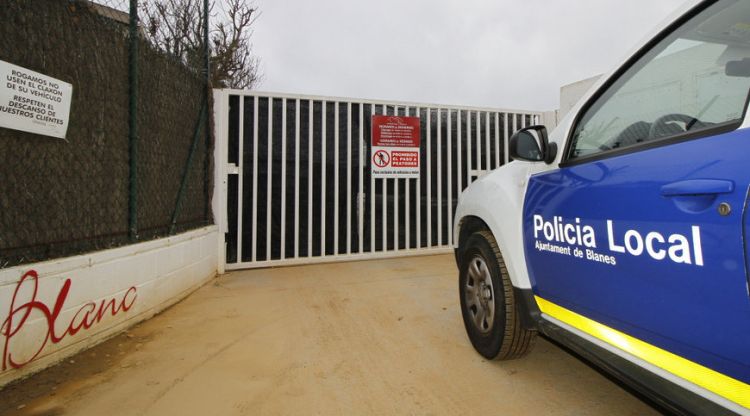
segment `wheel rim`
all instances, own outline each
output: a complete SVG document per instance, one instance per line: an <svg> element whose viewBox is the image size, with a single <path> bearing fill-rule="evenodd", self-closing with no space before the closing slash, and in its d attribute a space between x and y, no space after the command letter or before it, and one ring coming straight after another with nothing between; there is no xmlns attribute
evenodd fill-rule
<svg viewBox="0 0 750 416"><path fill-rule="evenodd" d="M477 255L469 262L465 287L465 298L467 310L475 327L482 333L488 333L492 328L495 315L495 307L494 290L490 272L485 261L480 255Z"/></svg>

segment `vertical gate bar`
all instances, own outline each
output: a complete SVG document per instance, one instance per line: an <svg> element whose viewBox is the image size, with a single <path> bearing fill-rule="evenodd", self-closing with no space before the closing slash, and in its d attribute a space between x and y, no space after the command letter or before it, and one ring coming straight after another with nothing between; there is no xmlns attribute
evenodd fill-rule
<svg viewBox="0 0 750 416"><path fill-rule="evenodd" d="M421 203L421 171L420 174L417 178L416 183L416 211L417 215L416 222L416 247L417 249L421 248L421 214L422 210ZM421 129L421 108L416 106L416 116L420 118L420 131ZM424 161L420 160L420 171L422 165ZM419 131L421 142L421 130L420 133ZM420 150L422 145L420 142Z"/></svg>
<svg viewBox="0 0 750 416"><path fill-rule="evenodd" d="M404 211L405 218L405 249L411 249L410 236L411 235L410 228L410 216L411 218L410 203L411 195L410 188L411 178L405 178L405 213ZM410 109L407 105L405 108L405 116L409 118Z"/></svg>
<svg viewBox="0 0 750 416"><path fill-rule="evenodd" d="M443 221L442 202L442 156L443 152L442 141L442 115L441 110L439 107L437 110L437 162L437 229L437 245L441 246L443 242L442 239L442 225Z"/></svg>
<svg viewBox="0 0 750 416"><path fill-rule="evenodd" d="M327 102L322 100L322 110L321 112L322 126L321 158L321 234L320 236L321 240L321 250L320 254L323 258L326 254L325 245L326 241L326 166L327 168L326 143L327 139L326 122Z"/></svg>
<svg viewBox="0 0 750 416"><path fill-rule="evenodd" d="M346 194L347 202L346 246L346 253L351 255L351 237L352 233L351 226L351 188L352 174L351 167L352 151L351 147L352 143L351 122L351 102L347 102L347 149L346 153L347 167L347 190Z"/></svg>
<svg viewBox="0 0 750 416"><path fill-rule="evenodd" d="M300 182L299 178L300 174L300 119L301 103L299 97L295 103L296 107L295 108L295 190L294 213L294 259L299 257L299 208L300 200L299 193Z"/></svg>
<svg viewBox="0 0 750 416"><path fill-rule="evenodd" d="M237 262L242 263L242 240L243 218L243 189L244 185L243 181L244 171L244 104L245 98L243 95L239 95L239 137L238 176L237 220Z"/></svg>
<svg viewBox="0 0 750 416"><path fill-rule="evenodd" d="M484 119L484 128L485 126L484 132L485 136L484 137L484 143L486 146L485 162L487 163L486 170L488 171L492 170L492 152L490 152L490 143L492 139L492 135L490 133L490 111L486 111Z"/></svg>
<svg viewBox="0 0 750 416"><path fill-rule="evenodd" d="M282 142L281 179L282 183L280 188L281 196L280 234L280 259L282 260L286 258L286 200L287 188L286 184L287 174L287 165L286 161L287 157L287 99L282 97L282 126L281 130L282 134Z"/></svg>
<svg viewBox="0 0 750 416"><path fill-rule="evenodd" d="M370 251L374 253L376 251L375 242L376 242L375 237L376 230L375 229L375 181L373 173L372 164L372 157L370 154L368 157L368 164L370 172L370 203L371 207L370 212L370 232L371 242ZM371 119L375 115L376 109L374 104L370 104ZM371 127L371 134L370 141L372 144L372 124Z"/></svg>
<svg viewBox="0 0 750 416"><path fill-rule="evenodd" d="M257 261L257 228L258 206L258 144L259 140L258 136L259 112L259 98L256 94L254 97L253 128L253 182L252 186L253 192L252 232L252 260L253 262Z"/></svg>
<svg viewBox="0 0 750 416"><path fill-rule="evenodd" d="M521 114L521 128L525 128L526 126L526 114Z"/></svg>
<svg viewBox="0 0 750 416"><path fill-rule="evenodd" d="M339 129L340 125L339 114L340 104L337 100L334 105L334 180L334 240L333 255L339 255L339 194L340 180L339 169L340 164L339 153Z"/></svg>
<svg viewBox="0 0 750 416"><path fill-rule="evenodd" d="M453 141L452 132L452 120L451 111L447 110L448 133L447 154L447 206L448 214L447 218L448 230L448 245L453 246L453 202L452 179L452 145Z"/></svg>
<svg viewBox="0 0 750 416"><path fill-rule="evenodd" d="M466 145L467 149L466 158L466 167L467 179L466 188L472 183L472 170L471 166L472 160L472 136L471 125L472 127L471 118L471 111L467 110L466 115Z"/></svg>
<svg viewBox="0 0 750 416"><path fill-rule="evenodd" d="M517 114L514 113L513 116L513 133L515 133L518 129L518 119Z"/></svg>
<svg viewBox="0 0 750 416"><path fill-rule="evenodd" d="M461 115L462 111L459 109L457 112L457 176L457 191L459 198L463 190L462 181L463 183L462 174L462 160L463 156L462 151L462 122Z"/></svg>
<svg viewBox="0 0 750 416"><path fill-rule="evenodd" d="M394 212L394 250L399 252L399 215L398 198L399 194L400 178L394 178L394 196L393 200ZM394 109L394 115L398 116L399 107L395 106Z"/></svg>
<svg viewBox="0 0 750 416"><path fill-rule="evenodd" d="M381 196L382 208L382 247L384 252L387 251L387 232L388 224L387 211L388 179L384 178L382 180L383 188ZM382 106L382 114L387 116L387 108L384 103Z"/></svg>
<svg viewBox="0 0 750 416"><path fill-rule="evenodd" d="M482 171L482 151L481 120L481 115L480 111L476 111L476 155L476 165L475 167L477 171ZM480 176L477 174L477 178Z"/></svg>
<svg viewBox="0 0 750 416"><path fill-rule="evenodd" d="M387 202L388 182L388 178L381 179L383 188L381 196L382 215L381 216L381 233L382 249L384 252L388 250L387 245L387 231L388 227L387 216Z"/></svg>
<svg viewBox="0 0 750 416"><path fill-rule="evenodd" d="M314 149L313 145L314 137L314 102L311 98L308 102L308 191L307 198L308 202L307 219L307 257L313 257L313 188L314 166L313 162L314 154Z"/></svg>
<svg viewBox="0 0 750 416"><path fill-rule="evenodd" d="M365 145L364 140L363 119L364 103L359 103L359 149L358 153L359 157L358 194L358 233L359 253L363 253L364 251L364 187L363 189L364 181L364 177L363 154L366 148Z"/></svg>
<svg viewBox="0 0 750 416"><path fill-rule="evenodd" d="M431 188L432 184L431 165L431 115L432 111L431 107L426 109L427 115L427 185L427 223L426 221L427 229L427 247L432 247L432 209L432 199Z"/></svg>
<svg viewBox="0 0 750 416"><path fill-rule="evenodd" d="M509 115L506 111L503 118L504 122L503 121L504 127L503 131L504 139L504 162L505 164L509 163L510 159L509 150L509 123L508 119Z"/></svg>
<svg viewBox="0 0 750 416"><path fill-rule="evenodd" d="M267 184L266 217L266 255L265 260L271 260L271 233L272 185L272 166L273 128L273 97L269 96L268 99L268 126L267 161Z"/></svg>
<svg viewBox="0 0 750 416"><path fill-rule="evenodd" d="M394 235L393 239L394 243L394 250L399 252L399 211L398 202L399 188L401 179L397 178L394 178L394 204L393 202L394 210Z"/></svg>
<svg viewBox="0 0 750 416"><path fill-rule="evenodd" d="M495 168L500 167L500 138L499 133L500 129L499 122L499 113L495 111L495 164Z"/></svg>

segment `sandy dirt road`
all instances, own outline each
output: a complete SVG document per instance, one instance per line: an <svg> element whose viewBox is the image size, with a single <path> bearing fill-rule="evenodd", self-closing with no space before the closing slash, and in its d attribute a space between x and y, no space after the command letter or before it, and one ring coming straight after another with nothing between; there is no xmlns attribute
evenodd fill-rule
<svg viewBox="0 0 750 416"><path fill-rule="evenodd" d="M233 272L219 278L160 315L111 340L0 392L0 414L34 415L387 415L651 415L656 411L574 357L541 338L532 353L521 361L487 362L474 352L465 334L459 310L455 267L450 255Z"/></svg>

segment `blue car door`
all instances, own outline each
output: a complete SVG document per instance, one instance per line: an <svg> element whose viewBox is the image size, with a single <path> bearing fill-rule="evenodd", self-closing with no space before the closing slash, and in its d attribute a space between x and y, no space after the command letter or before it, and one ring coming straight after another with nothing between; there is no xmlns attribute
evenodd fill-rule
<svg viewBox="0 0 750 416"><path fill-rule="evenodd" d="M581 331L741 407L750 408L750 300L746 258L746 208L750 186L750 129L742 128L750 83L750 38L733 35L739 23L750 16L749 4L727 0L699 9L631 61L588 101L574 122L560 167L530 177L524 208L524 241L527 264L535 295L546 318Z"/></svg>

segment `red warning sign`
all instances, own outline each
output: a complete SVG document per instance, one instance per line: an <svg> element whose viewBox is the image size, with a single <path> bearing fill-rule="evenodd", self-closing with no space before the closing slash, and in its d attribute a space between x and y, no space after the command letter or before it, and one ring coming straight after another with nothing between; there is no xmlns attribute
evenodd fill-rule
<svg viewBox="0 0 750 416"><path fill-rule="evenodd" d="M376 115L372 117L372 172L375 178L418 178L420 171L420 119L416 117L409 117Z"/></svg>
<svg viewBox="0 0 750 416"><path fill-rule="evenodd" d="M403 151L392 151L391 154L393 167L404 167L419 168L419 152Z"/></svg>
<svg viewBox="0 0 750 416"><path fill-rule="evenodd" d="M372 146L418 148L420 145L420 119L416 117L387 116L377 115L372 117Z"/></svg>

